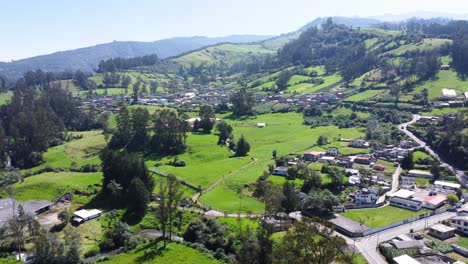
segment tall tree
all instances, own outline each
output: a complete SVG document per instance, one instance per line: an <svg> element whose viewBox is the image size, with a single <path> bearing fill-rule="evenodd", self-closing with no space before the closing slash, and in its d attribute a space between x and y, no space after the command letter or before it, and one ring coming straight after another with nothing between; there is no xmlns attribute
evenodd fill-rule
<svg viewBox="0 0 468 264"><path fill-rule="evenodd" d="M311 219L306 218L302 221L296 222L286 233L279 244L274 249L274 254L273 263L282 264L298 264L332 263L338 261L351 261L345 251L347 244L344 239L334 234L332 225L329 223L317 218Z"/></svg>
<svg viewBox="0 0 468 264"><path fill-rule="evenodd" d="M244 88L239 91L235 93L233 93L230 97L230 101L233 105L233 116L238 117L246 115L252 115L253 113L253 108L255 103L254 96L252 92L249 92Z"/></svg>
<svg viewBox="0 0 468 264"><path fill-rule="evenodd" d="M200 117L200 123L199 121L198 127L202 129L204 133L210 133L214 126L215 120L215 115L214 111L212 107L208 105L204 105L200 107L199 115Z"/></svg>
<svg viewBox="0 0 468 264"><path fill-rule="evenodd" d="M224 121L222 120L217 124L216 129L219 131L218 144L225 144L228 139L232 138L232 133L233 129L232 126L231 126Z"/></svg>
<svg viewBox="0 0 468 264"><path fill-rule="evenodd" d="M241 136L237 143L237 148L235 154L235 156L241 157L242 156L246 156L250 150L250 145L246 140L242 134Z"/></svg>

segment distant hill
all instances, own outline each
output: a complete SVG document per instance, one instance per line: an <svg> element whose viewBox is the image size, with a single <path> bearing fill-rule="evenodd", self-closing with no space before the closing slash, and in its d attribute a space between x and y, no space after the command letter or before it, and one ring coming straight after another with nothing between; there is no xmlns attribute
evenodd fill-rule
<svg viewBox="0 0 468 264"><path fill-rule="evenodd" d="M337 24L342 24L351 27L358 27L369 28L374 26L383 22L383 20L376 19L372 18L346 17L342 17L336 16L338 17L331 17L334 23ZM311 27L319 26L327 21L329 17L320 17L303 26L300 30L301 31L305 30Z"/></svg>
<svg viewBox="0 0 468 264"><path fill-rule="evenodd" d="M58 52L10 62L0 62L0 75L6 75L10 77L17 77L29 70L41 69L45 71L54 71L75 70L92 71L96 68L99 61L111 58L120 57L126 58L135 57L151 54L156 54L161 58L165 58L174 56L206 46L214 45L220 43L245 43L262 41L270 38L273 36L241 35L234 35L225 37L180 37L161 40L153 42L119 41L73 50Z"/></svg>

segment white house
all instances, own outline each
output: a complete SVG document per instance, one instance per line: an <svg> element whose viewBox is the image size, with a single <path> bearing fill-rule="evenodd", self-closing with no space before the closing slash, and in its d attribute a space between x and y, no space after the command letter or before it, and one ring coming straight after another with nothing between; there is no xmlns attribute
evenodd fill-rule
<svg viewBox="0 0 468 264"><path fill-rule="evenodd" d="M335 160L335 157L331 156L324 156L320 158L319 161L319 162L323 163L334 164Z"/></svg>
<svg viewBox="0 0 468 264"><path fill-rule="evenodd" d="M449 89L445 88L443 89L442 90L442 94L444 98L456 98L457 96L456 91L453 89Z"/></svg>
<svg viewBox="0 0 468 264"><path fill-rule="evenodd" d="M100 217L102 213L100 210L95 209L89 210L84 209L74 212L73 216L72 221L78 224L85 222L92 219Z"/></svg>
<svg viewBox="0 0 468 264"><path fill-rule="evenodd" d="M461 187L461 185L460 184L447 182L441 181L436 181L435 180L434 185L437 189L443 189L456 191L460 189Z"/></svg>
<svg viewBox="0 0 468 264"><path fill-rule="evenodd" d="M401 187L405 189L409 189L410 190L415 188L416 183L416 179L415 177L401 176L400 183Z"/></svg>
<svg viewBox="0 0 468 264"><path fill-rule="evenodd" d="M362 148L367 148L369 147L369 143L362 139L352 139L349 143L349 147Z"/></svg>
<svg viewBox="0 0 468 264"><path fill-rule="evenodd" d="M401 189L396 192L386 195L390 197L395 197L407 199L412 198L415 192L403 189Z"/></svg>
<svg viewBox="0 0 468 264"><path fill-rule="evenodd" d="M357 191L356 192L354 195L355 203L358 204L371 204L375 203L379 196L379 192L378 189L374 188L367 188L369 189L364 189Z"/></svg>
<svg viewBox="0 0 468 264"><path fill-rule="evenodd" d="M280 166L275 168L272 174L275 175L284 176L288 176L288 171L287 167Z"/></svg>
<svg viewBox="0 0 468 264"><path fill-rule="evenodd" d="M432 178L433 176L429 171L415 170L411 170L408 172L408 176L416 177L427 178Z"/></svg>
<svg viewBox="0 0 468 264"><path fill-rule="evenodd" d="M338 156L339 152L338 148L334 147L329 147L327 150L326 155L329 156L334 156L334 157Z"/></svg>
<svg viewBox="0 0 468 264"><path fill-rule="evenodd" d="M456 228L457 230L458 231L466 235L468 235L468 216L456 216L450 219L450 226Z"/></svg>
<svg viewBox="0 0 468 264"><path fill-rule="evenodd" d="M441 195L438 195L434 196L430 196L423 200L423 207L434 210L440 207L446 203L447 199L445 196Z"/></svg>
<svg viewBox="0 0 468 264"><path fill-rule="evenodd" d="M398 197L392 197L390 200L390 205L406 209L414 211L418 211L421 210L422 206L423 203L420 201L404 198Z"/></svg>

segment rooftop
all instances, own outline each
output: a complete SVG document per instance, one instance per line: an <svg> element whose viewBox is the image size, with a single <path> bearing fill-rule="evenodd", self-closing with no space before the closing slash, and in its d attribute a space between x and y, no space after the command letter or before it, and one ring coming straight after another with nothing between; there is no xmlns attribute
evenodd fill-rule
<svg viewBox="0 0 468 264"><path fill-rule="evenodd" d="M423 200L424 203L429 203L434 205L438 205L446 201L448 199L444 196L440 195L435 195L437 196L430 196Z"/></svg>
<svg viewBox="0 0 468 264"><path fill-rule="evenodd" d="M406 254L393 258L393 260L398 264L420 264L420 262L419 262L413 258Z"/></svg>
<svg viewBox="0 0 468 264"><path fill-rule="evenodd" d="M89 210L83 209L75 212L74 211L74 216L76 216L84 219L101 213L101 211L96 209Z"/></svg>
<svg viewBox="0 0 468 264"><path fill-rule="evenodd" d="M441 232L441 233L450 232L456 230L456 228L454 228L447 226L443 224L435 224L431 226L428 228Z"/></svg>
<svg viewBox="0 0 468 264"><path fill-rule="evenodd" d="M409 198L414 195L415 192L403 189L401 189L396 192L389 194L386 196L392 197Z"/></svg>
<svg viewBox="0 0 468 264"><path fill-rule="evenodd" d="M461 185L460 184L447 182L441 181L436 181L435 180L434 185L439 185L448 187L453 188L457 188L457 189L461 188Z"/></svg>

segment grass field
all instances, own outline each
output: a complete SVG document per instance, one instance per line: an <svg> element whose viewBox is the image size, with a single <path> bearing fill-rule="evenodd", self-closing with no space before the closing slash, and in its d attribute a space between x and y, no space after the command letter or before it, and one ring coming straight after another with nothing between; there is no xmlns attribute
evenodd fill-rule
<svg viewBox="0 0 468 264"><path fill-rule="evenodd" d="M452 88L456 90L459 95L463 92L468 91L468 80L464 80L460 79L456 72L452 70L449 71L440 71L434 80L430 80L426 81L414 88L412 94L419 93L425 88L427 88L429 93L429 99L433 99L437 97L442 96L442 88Z"/></svg>
<svg viewBox="0 0 468 264"><path fill-rule="evenodd" d="M293 85L306 81L311 80L312 78L307 76L299 75L294 75L289 78L291 79L289 79L287 84L289 85Z"/></svg>
<svg viewBox="0 0 468 264"><path fill-rule="evenodd" d="M241 227L243 231L244 230L248 227L253 231L257 231L256 230L260 225L260 219L256 218L242 218L222 217L217 218L217 219L220 223L229 225L230 226L235 230L240 230Z"/></svg>
<svg viewBox="0 0 468 264"><path fill-rule="evenodd" d="M205 194L201 196L200 200L206 207L218 210L229 213L248 212L258 213L264 211L264 204L260 201L244 194L239 194L234 190L227 185L222 184Z"/></svg>
<svg viewBox="0 0 468 264"><path fill-rule="evenodd" d="M67 192L70 192L74 190L87 191L90 186L102 183L102 172L90 173L68 172L47 172L25 178L23 182L20 182L13 185L16 200L23 201L32 199L41 200L51 200ZM90 200L90 197L83 197L76 195L73 203L84 204Z"/></svg>
<svg viewBox="0 0 468 264"><path fill-rule="evenodd" d="M423 160L425 159L434 160L434 158L426 153L422 151L416 151L414 152L413 153L413 159L414 163L418 163Z"/></svg>
<svg viewBox="0 0 468 264"><path fill-rule="evenodd" d="M439 47L445 44L448 44L452 42L452 41L448 39L427 38L422 40L422 42L415 44L413 44L403 45L395 49L390 51L389 53L396 55L401 55L405 53L405 52L419 50L431 50Z"/></svg>
<svg viewBox="0 0 468 264"><path fill-rule="evenodd" d="M345 101L353 102L357 102L365 100L376 96L377 95L382 93L384 91L382 90L368 90L357 94L355 94L345 99Z"/></svg>
<svg viewBox="0 0 468 264"><path fill-rule="evenodd" d="M221 263L216 260L204 255L198 251L189 247L180 244L170 243L165 250L159 252L156 248L162 245L150 244L146 244L139 247L129 253L123 253L109 259L111 260L100 262L101 263L123 264L134 263L142 263L172 264L194 263L201 264L210 264Z"/></svg>
<svg viewBox="0 0 468 264"><path fill-rule="evenodd" d="M293 85L289 87L288 87L286 91L292 93L311 93L319 91L329 86L339 82L341 80L341 76L338 74L333 74L335 75L323 76L319 77L323 79L324 79L324 83L317 85L308 83L304 83Z"/></svg>
<svg viewBox="0 0 468 264"><path fill-rule="evenodd" d="M59 168L69 168L73 162L79 167L88 164L100 164L99 153L105 146L106 143L101 130L95 130L97 131L70 132L74 135L82 135L83 138L70 141L58 146L50 148L43 155L45 163L41 164L41 165L25 171L26 172L33 172L46 167Z"/></svg>
<svg viewBox="0 0 468 264"><path fill-rule="evenodd" d="M468 108L466 107L458 107L456 108L448 108L436 109L438 108L433 109L429 112L423 112L422 114L426 115L437 116L442 116L449 113L460 112L464 111L468 111Z"/></svg>
<svg viewBox="0 0 468 264"><path fill-rule="evenodd" d="M351 219L358 222L363 221L364 225L374 228L385 226L396 222L414 217L431 211L425 209L418 212L415 212L408 210L391 206L386 206L380 208L366 209L350 210L346 212L341 214L342 215Z"/></svg>
<svg viewBox="0 0 468 264"><path fill-rule="evenodd" d="M253 55L270 54L276 53L274 52L276 51L268 49L263 46L259 44L220 44L189 53L177 58L175 58L172 60L185 65L190 65L192 62L194 65L198 65L204 62L207 63L213 63L222 61L228 63L232 63L237 62L245 58Z"/></svg>
<svg viewBox="0 0 468 264"><path fill-rule="evenodd" d="M457 240L456 244L463 247L468 248L468 237L459 237L458 242Z"/></svg>
<svg viewBox="0 0 468 264"><path fill-rule="evenodd" d="M10 100L13 95L13 92L9 91L10 92L6 92L0 93L0 105L4 105L8 103L9 103Z"/></svg>

